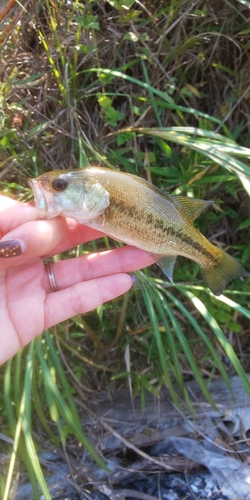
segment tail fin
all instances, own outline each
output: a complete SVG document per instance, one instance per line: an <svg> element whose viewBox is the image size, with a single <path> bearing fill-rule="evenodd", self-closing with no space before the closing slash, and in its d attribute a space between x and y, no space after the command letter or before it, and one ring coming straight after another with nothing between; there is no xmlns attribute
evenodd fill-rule
<svg viewBox="0 0 250 500"><path fill-rule="evenodd" d="M203 268L202 272L204 279L211 290L215 295L221 295L225 287L228 282L235 278L242 277L246 275L246 271L243 266L232 257L226 253L227 252L222 251L222 257L218 265L207 269Z"/></svg>

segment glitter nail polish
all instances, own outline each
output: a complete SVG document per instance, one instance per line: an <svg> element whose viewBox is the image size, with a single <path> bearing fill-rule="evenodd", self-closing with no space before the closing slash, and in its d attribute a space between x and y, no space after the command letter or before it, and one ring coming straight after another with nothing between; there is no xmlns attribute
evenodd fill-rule
<svg viewBox="0 0 250 500"><path fill-rule="evenodd" d="M0 241L0 258L10 258L15 257L21 255L22 251L20 243L18 240L10 240L8 241Z"/></svg>

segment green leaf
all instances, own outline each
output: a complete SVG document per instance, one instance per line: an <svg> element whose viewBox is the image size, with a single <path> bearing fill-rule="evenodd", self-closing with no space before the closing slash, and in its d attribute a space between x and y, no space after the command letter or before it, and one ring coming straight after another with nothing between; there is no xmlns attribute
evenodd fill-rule
<svg viewBox="0 0 250 500"><path fill-rule="evenodd" d="M112 100L108 97L105 95L101 95L98 99L98 101L101 107L106 108L104 109L111 107L112 105Z"/></svg>
<svg viewBox="0 0 250 500"><path fill-rule="evenodd" d="M248 218L239 225L239 229L243 229L249 227L250 225L250 218Z"/></svg>
<svg viewBox="0 0 250 500"><path fill-rule="evenodd" d="M91 29L100 30L99 23L97 20L97 16L95 15L91 15L87 16L83 15L84 16L78 16L75 18L75 22L76 22L86 30Z"/></svg>
<svg viewBox="0 0 250 500"><path fill-rule="evenodd" d="M132 131L131 134L121 134L123 133L118 134L117 139L117 145L120 146L129 141L129 140L134 138L135 136L135 135Z"/></svg>
<svg viewBox="0 0 250 500"><path fill-rule="evenodd" d="M122 120L124 116L124 114L116 110L115 109L113 106L109 106L105 108L105 118L108 123L113 126L116 126L118 122Z"/></svg>
<svg viewBox="0 0 250 500"><path fill-rule="evenodd" d="M47 72L43 72L38 74L32 75L22 80L20 80L15 83L15 87L19 87L27 85L29 83L37 81L35 80L40 80L46 73Z"/></svg>
<svg viewBox="0 0 250 500"><path fill-rule="evenodd" d="M127 10L132 7L135 2L135 0L108 0L108 3L113 7L118 10Z"/></svg>

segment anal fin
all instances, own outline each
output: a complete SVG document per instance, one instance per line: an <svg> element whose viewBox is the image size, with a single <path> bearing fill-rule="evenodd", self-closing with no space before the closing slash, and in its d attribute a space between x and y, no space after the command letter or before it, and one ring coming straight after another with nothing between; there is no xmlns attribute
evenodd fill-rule
<svg viewBox="0 0 250 500"><path fill-rule="evenodd" d="M173 283L173 273L175 265L176 259L178 257L171 255L164 256L154 255L155 260L158 265L162 270L169 280Z"/></svg>

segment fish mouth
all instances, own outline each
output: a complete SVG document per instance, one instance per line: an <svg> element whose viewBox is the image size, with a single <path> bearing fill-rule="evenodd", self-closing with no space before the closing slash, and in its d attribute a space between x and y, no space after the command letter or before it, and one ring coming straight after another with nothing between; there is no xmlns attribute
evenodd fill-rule
<svg viewBox="0 0 250 500"><path fill-rule="evenodd" d="M35 179L29 178L27 181L28 186L32 189L36 206L39 218L49 218L50 206L51 204L47 198L44 193L44 189L40 182L39 181Z"/></svg>

